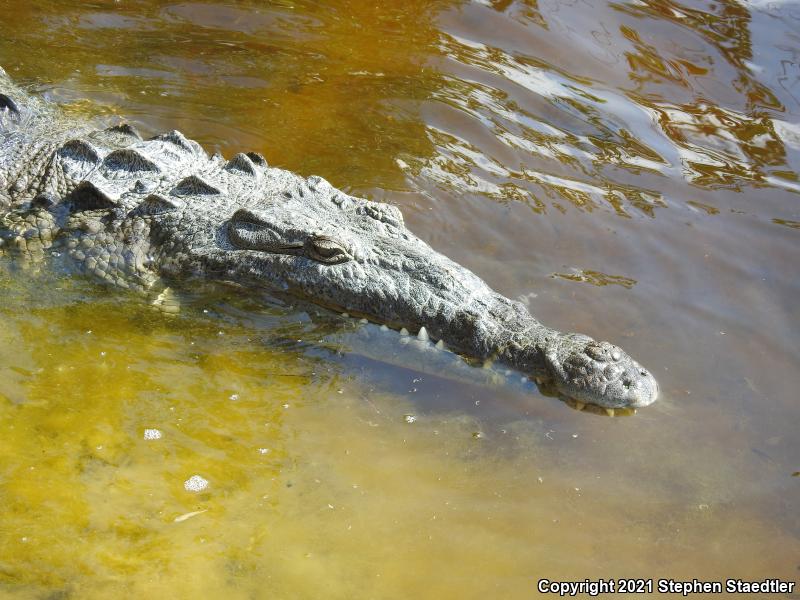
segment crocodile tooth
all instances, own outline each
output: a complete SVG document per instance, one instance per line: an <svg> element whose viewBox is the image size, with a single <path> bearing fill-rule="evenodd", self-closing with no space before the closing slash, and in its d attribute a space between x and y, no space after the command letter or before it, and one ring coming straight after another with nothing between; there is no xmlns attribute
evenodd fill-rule
<svg viewBox="0 0 800 600"><path fill-rule="evenodd" d="M387 325L383 324L380 326L380 330L383 331L388 331L389 329Z"/></svg>
<svg viewBox="0 0 800 600"><path fill-rule="evenodd" d="M345 318L349 318L350 315L346 312L343 312L342 314L341 312L341 316Z"/></svg>
<svg viewBox="0 0 800 600"><path fill-rule="evenodd" d="M363 324L367 324L368 322L369 321L365 318L362 318L358 321Z"/></svg>
<svg viewBox="0 0 800 600"><path fill-rule="evenodd" d="M445 346L443 340L440 339L440 340L436 342L435 347L440 350L443 350Z"/></svg>
<svg viewBox="0 0 800 600"><path fill-rule="evenodd" d="M489 369L492 367L493 361L490 359L485 359L482 366L485 369Z"/></svg>
<svg viewBox="0 0 800 600"><path fill-rule="evenodd" d="M575 409L579 411L581 411L585 408L586 404L586 403L579 401L575 401Z"/></svg>
<svg viewBox="0 0 800 600"><path fill-rule="evenodd" d="M521 383L527 383L529 380L530 379L526 376L522 376L520 379Z"/></svg>
<svg viewBox="0 0 800 600"><path fill-rule="evenodd" d="M399 332L401 336L408 336L409 334L408 330L404 327L402 328L401 328L400 332Z"/></svg>
<svg viewBox="0 0 800 600"><path fill-rule="evenodd" d="M615 415L615 409L613 408L606 408L605 410L606 414L610 417L614 417Z"/></svg>
<svg viewBox="0 0 800 600"><path fill-rule="evenodd" d="M421 327L417 335L417 339L421 341L429 341L429 336L425 327Z"/></svg>

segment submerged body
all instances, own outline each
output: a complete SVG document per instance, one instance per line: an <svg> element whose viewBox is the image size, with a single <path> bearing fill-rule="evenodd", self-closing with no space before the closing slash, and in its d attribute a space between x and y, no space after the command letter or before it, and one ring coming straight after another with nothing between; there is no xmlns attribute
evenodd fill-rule
<svg viewBox="0 0 800 600"><path fill-rule="evenodd" d="M561 333L541 325L523 305L495 292L475 274L433 250L406 228L398 208L345 195L320 177L306 178L269 166L258 153L239 154L227 161L218 155L209 157L198 144L175 131L144 140L126 124L97 132L87 123L70 122L53 106L18 89L0 69L0 249L39 255L58 243L82 270L116 286L156 292L168 282L200 278L293 294L332 309L416 334L421 339L481 361L498 361L530 377L545 380L566 397L607 408L638 407L653 403L659 390L653 376L618 347L579 334Z"/></svg>

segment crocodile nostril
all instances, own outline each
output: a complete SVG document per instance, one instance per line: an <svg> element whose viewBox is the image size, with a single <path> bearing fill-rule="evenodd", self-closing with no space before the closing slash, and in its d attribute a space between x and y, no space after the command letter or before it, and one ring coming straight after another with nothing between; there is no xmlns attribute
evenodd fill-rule
<svg viewBox="0 0 800 600"><path fill-rule="evenodd" d="M626 380L623 381L622 384L625 389L630 389L632 385L632 383L631 381L626 379Z"/></svg>
<svg viewBox="0 0 800 600"><path fill-rule="evenodd" d="M643 376L647 376L648 374L649 373L645 370L640 370L640 374Z"/></svg>

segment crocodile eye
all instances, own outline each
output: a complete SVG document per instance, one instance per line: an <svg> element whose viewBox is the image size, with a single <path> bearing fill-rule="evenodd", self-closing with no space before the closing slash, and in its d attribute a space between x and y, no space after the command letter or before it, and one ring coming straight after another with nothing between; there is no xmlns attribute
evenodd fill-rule
<svg viewBox="0 0 800 600"><path fill-rule="evenodd" d="M345 247L333 238L326 236L315 236L308 241L306 245L306 252L308 257L319 262L326 264L336 264L348 261L352 258Z"/></svg>

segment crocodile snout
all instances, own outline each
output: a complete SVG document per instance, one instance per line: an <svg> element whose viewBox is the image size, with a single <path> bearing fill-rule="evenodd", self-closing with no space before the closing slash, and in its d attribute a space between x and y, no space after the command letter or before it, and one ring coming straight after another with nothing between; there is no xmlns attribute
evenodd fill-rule
<svg viewBox="0 0 800 600"><path fill-rule="evenodd" d="M575 334L566 334L555 339L546 350L546 362L558 390L567 397L582 402L594 404L606 408L637 408L646 406L654 402L658 395L658 385L652 374L618 347L606 341L596 341L586 336Z"/></svg>

